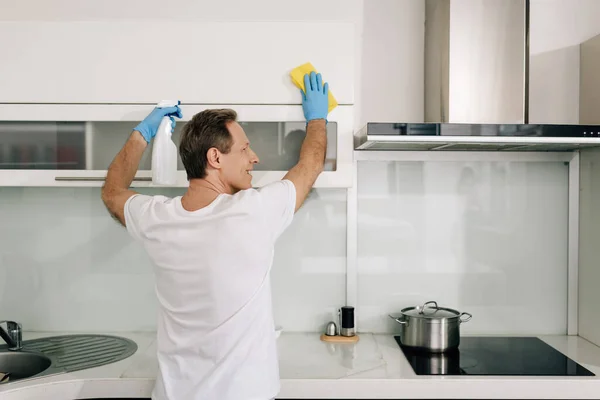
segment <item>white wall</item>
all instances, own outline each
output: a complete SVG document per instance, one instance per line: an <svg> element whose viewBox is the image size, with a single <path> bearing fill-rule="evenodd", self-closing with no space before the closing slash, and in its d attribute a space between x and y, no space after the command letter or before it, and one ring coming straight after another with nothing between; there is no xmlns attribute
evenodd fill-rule
<svg viewBox="0 0 600 400"><path fill-rule="evenodd" d="M0 313L1 319L13 319L22 323L25 330L76 331L142 331L155 329L156 305L152 264L141 245L131 239L125 230L110 218L101 202L99 188L5 188L0 188ZM277 244L272 276L275 321L286 330L321 330L345 301L346 207L345 190L315 190L295 217L291 227L281 236ZM151 194L180 195L184 190L145 189L140 192Z"/></svg>
<svg viewBox="0 0 600 400"><path fill-rule="evenodd" d="M600 58L600 34L587 40L580 45L580 76L579 107L579 119L582 124L600 124L600 76L599 72ZM600 18L600 11L598 15Z"/></svg>
<svg viewBox="0 0 600 400"><path fill-rule="evenodd" d="M598 15L600 15L600 2L596 0L530 0L531 7L530 28L530 53L534 55L557 50L577 45L600 33L600 27L598 23Z"/></svg>
<svg viewBox="0 0 600 400"><path fill-rule="evenodd" d="M530 96L529 123L539 123L578 124L580 111L580 45L575 45L530 55Z"/></svg>
<svg viewBox="0 0 600 400"><path fill-rule="evenodd" d="M580 189L580 225L579 236L580 240L579 251L579 290L578 294L579 306L579 316L578 332L580 336L600 346L600 314L599 310L600 298L599 284L600 280L600 211L599 207L600 201L600 150L585 150L581 154L580 166L581 170Z"/></svg>
<svg viewBox="0 0 600 400"><path fill-rule="evenodd" d="M482 162L359 162L358 189L358 326L361 331L399 332L398 326L387 314L398 315L401 309L433 300L444 306L473 314L473 320L461 326L461 332L484 334L565 334L567 305L567 253L568 167L561 163Z"/></svg>
<svg viewBox="0 0 600 400"><path fill-rule="evenodd" d="M360 331L396 332L397 327L386 315L431 299L447 306L473 313L474 319L463 327L469 333L560 334L566 329L567 213L567 167L561 163L360 162L359 167L359 277L357 314ZM139 331L154 330L156 306L152 265L144 251L105 211L97 188L0 188L0 317L18 320L29 330L74 331ZM335 310L345 303L346 223L346 194L344 190L315 190L276 245L273 273L273 298L276 323L288 331L321 331L327 321L335 319ZM159 191L171 197L182 193L181 189ZM158 189L143 189L143 193L159 193Z"/></svg>
<svg viewBox="0 0 600 400"><path fill-rule="evenodd" d="M530 123L593 123L588 116L593 114L598 107L590 101L590 96L579 92L586 91L593 96L588 87L586 76L582 76L581 53L581 44L600 33L598 22L600 15L600 2L596 0L531 0L530 37ZM592 112L585 112L580 121L580 109L586 110L591 108Z"/></svg>

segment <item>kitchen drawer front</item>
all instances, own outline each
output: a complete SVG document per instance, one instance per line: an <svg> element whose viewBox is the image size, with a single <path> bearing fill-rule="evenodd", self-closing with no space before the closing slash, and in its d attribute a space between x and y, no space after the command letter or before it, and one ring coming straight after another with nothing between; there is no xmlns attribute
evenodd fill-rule
<svg viewBox="0 0 600 400"><path fill-rule="evenodd" d="M354 88L354 25L350 23L293 21L285 22L125 21L24 21L20 22L0 22L0 52L3 56L0 65L0 103L95 103L102 104L155 103L163 99L180 99L183 103L208 104L301 104L299 92L289 78L290 69L309 61L323 74L339 104L352 104Z"/></svg>
<svg viewBox="0 0 600 400"><path fill-rule="evenodd" d="M151 111L152 106L129 105L0 105L0 186L102 186L106 174L106 170L138 122ZM206 108L234 108L238 113L238 119L250 140L253 149L261 160L253 172L253 185L258 187L282 178L298 161L301 146L306 133L301 106L244 106L222 105L201 106L185 104L181 106L184 116L178 123L173 136L174 142L178 144L183 125L196 113ZM324 171L317 180L315 187L349 187L352 183L352 106L340 106L331 113L327 127L328 145ZM152 142L142 157L133 187L150 187ZM186 187L188 183L182 161L178 159L178 180L174 187Z"/></svg>

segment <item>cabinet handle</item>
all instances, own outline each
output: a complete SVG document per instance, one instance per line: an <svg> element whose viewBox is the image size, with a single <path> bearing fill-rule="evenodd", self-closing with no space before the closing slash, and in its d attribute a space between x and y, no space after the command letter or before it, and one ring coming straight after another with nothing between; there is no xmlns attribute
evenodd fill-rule
<svg viewBox="0 0 600 400"><path fill-rule="evenodd" d="M56 178L55 176L55 181L103 181L107 178L103 177L62 177L57 176ZM150 177L137 177L132 180L135 181L150 181L153 179Z"/></svg>

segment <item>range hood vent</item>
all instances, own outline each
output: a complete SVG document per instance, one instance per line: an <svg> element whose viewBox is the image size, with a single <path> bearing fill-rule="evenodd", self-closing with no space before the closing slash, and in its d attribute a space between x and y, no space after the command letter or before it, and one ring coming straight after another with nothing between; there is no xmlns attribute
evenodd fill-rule
<svg viewBox="0 0 600 400"><path fill-rule="evenodd" d="M600 125L589 125L598 123L597 119L581 118L575 121L571 118L564 122L572 125L556 125L561 118L554 118L550 109L539 113L540 105L535 103L536 114L530 120L530 104L543 99L538 89L547 86L537 64L535 97L530 96L530 17L532 13L544 14L544 2L531 0L424 0L424 96L423 123L390 122L386 123L369 123L355 135L355 150L438 151L571 151L592 147L600 147ZM592 115L600 115L600 105L587 103L585 109L598 110ZM589 81L577 83L582 93ZM547 79L556 79L556 75L549 74ZM540 26L536 26L536 34L538 39ZM576 84L569 80L564 86ZM571 98L565 97L565 102L573 102ZM536 4L533 11L530 3ZM550 91L545 96L555 95Z"/></svg>
<svg viewBox="0 0 600 400"><path fill-rule="evenodd" d="M512 152L521 151L571 151L594 147L600 147L600 125L555 125L533 124L453 124L431 123L368 123L355 137L355 150L411 151L508 151Z"/></svg>

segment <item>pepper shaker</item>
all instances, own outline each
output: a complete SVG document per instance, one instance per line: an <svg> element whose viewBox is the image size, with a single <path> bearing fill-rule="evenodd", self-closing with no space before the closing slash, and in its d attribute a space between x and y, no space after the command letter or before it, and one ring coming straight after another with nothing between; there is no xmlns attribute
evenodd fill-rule
<svg viewBox="0 0 600 400"><path fill-rule="evenodd" d="M343 336L350 337L355 336L354 311L354 307L350 306L344 306L339 310L340 320L341 318L340 327L340 335Z"/></svg>

